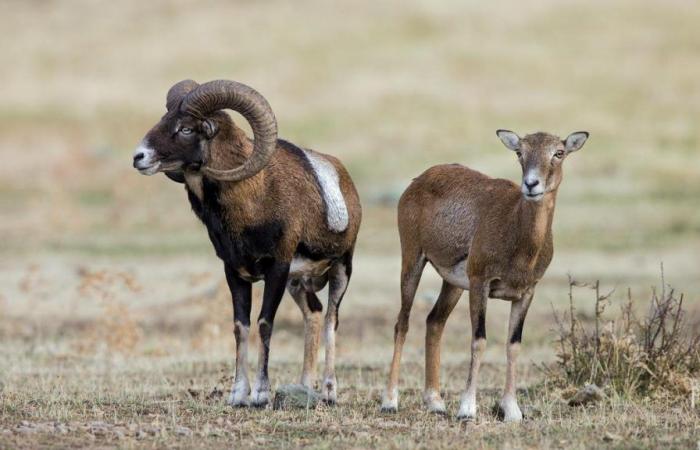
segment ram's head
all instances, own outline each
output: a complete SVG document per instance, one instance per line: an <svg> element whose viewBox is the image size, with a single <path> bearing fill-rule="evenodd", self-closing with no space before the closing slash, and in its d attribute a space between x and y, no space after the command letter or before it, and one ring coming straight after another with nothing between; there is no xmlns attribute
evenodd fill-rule
<svg viewBox="0 0 700 450"><path fill-rule="evenodd" d="M277 129L275 117L267 101L255 90L245 85L232 81L222 80L212 81L201 85L191 80L183 80L172 87L168 92L166 104L167 112L155 126L145 135L133 156L133 166L143 175L151 175L161 172L172 175L191 170L196 171L200 170L206 175L219 180L234 181L245 179L260 171L268 162L276 147ZM245 163L237 167L225 170L214 169L208 166L210 155L210 144L217 135L222 120L227 120L221 110L229 109L239 112L250 123L254 136L254 150Z"/></svg>

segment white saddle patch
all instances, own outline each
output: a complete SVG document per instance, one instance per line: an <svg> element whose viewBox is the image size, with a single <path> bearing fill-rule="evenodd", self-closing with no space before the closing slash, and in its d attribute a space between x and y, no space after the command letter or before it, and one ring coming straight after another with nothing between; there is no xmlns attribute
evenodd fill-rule
<svg viewBox="0 0 700 450"><path fill-rule="evenodd" d="M331 230L337 232L344 232L348 225L349 217L347 207L341 190L339 184L339 176L333 164L320 155L304 150L304 152L316 175L326 207L326 212L328 225Z"/></svg>

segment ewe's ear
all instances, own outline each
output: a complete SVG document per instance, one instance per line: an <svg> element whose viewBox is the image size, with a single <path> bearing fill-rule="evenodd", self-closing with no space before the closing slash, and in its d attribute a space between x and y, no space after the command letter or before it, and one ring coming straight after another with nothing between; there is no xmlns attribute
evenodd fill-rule
<svg viewBox="0 0 700 450"><path fill-rule="evenodd" d="M497 135L501 140L505 146L511 150L516 151L520 151L520 137L515 133L509 130L497 129Z"/></svg>
<svg viewBox="0 0 700 450"><path fill-rule="evenodd" d="M202 129L207 139L212 139L218 132L219 131L218 126L215 121L211 119L207 119L202 122Z"/></svg>
<svg viewBox="0 0 700 450"><path fill-rule="evenodd" d="M570 134L564 141L565 148L568 153L574 152L580 149L584 144L589 136L589 133L585 131L578 131Z"/></svg>

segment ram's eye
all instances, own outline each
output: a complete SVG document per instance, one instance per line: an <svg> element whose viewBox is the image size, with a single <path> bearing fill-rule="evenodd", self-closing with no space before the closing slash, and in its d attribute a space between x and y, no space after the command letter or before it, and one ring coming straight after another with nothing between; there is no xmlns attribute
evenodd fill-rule
<svg viewBox="0 0 700 450"><path fill-rule="evenodd" d="M564 150L557 150L554 155L555 157L560 159L564 157L565 153Z"/></svg>
<svg viewBox="0 0 700 450"><path fill-rule="evenodd" d="M185 127L181 127L183 128L180 128L179 132L184 135L188 135L192 133L193 130L191 128Z"/></svg>

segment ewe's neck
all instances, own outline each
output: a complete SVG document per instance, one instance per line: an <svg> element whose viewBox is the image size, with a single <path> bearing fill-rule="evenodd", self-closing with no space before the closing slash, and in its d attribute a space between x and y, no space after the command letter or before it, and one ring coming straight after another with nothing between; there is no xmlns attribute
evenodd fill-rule
<svg viewBox="0 0 700 450"><path fill-rule="evenodd" d="M531 201L521 198L518 205L518 210L520 221L519 227L521 244L526 247L533 256L537 254L551 232L553 214L555 207L557 190L546 193L540 201Z"/></svg>

